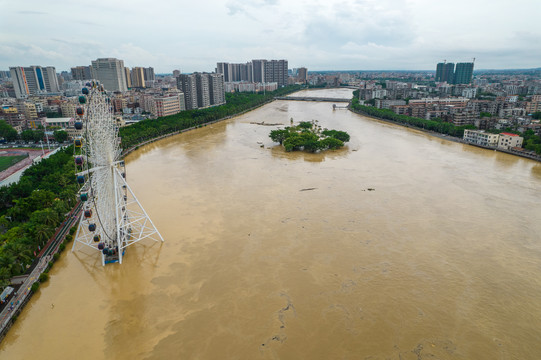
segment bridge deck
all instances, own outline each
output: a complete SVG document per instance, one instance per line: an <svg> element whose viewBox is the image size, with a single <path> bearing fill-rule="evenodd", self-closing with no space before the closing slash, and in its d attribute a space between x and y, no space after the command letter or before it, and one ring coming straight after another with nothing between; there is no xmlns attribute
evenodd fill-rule
<svg viewBox="0 0 541 360"><path fill-rule="evenodd" d="M288 96L284 97L275 97L276 100L282 100L303 101L307 101L326 102L347 102L351 101L349 99L341 98L336 98L316 97L301 97Z"/></svg>

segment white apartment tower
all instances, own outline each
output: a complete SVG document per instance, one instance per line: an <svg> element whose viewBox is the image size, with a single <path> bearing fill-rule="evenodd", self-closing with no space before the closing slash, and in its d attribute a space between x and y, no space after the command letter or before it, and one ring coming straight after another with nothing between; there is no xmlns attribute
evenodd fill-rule
<svg viewBox="0 0 541 360"><path fill-rule="evenodd" d="M54 67L29 66L31 67L10 67L10 71L17 99L18 98L25 98L30 95L34 95L59 92L59 87L57 75Z"/></svg>
<svg viewBox="0 0 541 360"><path fill-rule="evenodd" d="M100 58L92 61L92 72L93 78L98 79L107 91L118 91L123 92L127 91L127 87L126 74L123 60L112 58Z"/></svg>

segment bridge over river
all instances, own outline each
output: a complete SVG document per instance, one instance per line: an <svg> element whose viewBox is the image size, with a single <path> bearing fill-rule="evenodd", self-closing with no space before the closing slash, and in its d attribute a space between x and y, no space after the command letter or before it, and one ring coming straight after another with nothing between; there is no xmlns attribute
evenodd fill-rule
<svg viewBox="0 0 541 360"><path fill-rule="evenodd" d="M288 96L284 97L275 97L276 100L282 100L303 101L307 101L326 102L344 102L349 103L350 99L342 98L338 98L318 97L303 97Z"/></svg>

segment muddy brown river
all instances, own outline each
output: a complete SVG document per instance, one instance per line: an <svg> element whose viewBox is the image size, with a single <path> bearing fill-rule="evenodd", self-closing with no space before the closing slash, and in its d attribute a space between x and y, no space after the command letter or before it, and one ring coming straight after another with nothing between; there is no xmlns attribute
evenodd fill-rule
<svg viewBox="0 0 541 360"><path fill-rule="evenodd" d="M50 281L40 288L0 346L0 359L470 359L537 359L541 357L541 163L461 144L332 108L332 102L275 101L248 114L145 146L127 157L127 179L165 239L165 243L143 242L129 248L123 263L102 267L99 254L85 251L65 252L52 271ZM323 127L347 131L352 138L344 149L320 154L286 153L269 139L268 133L277 126L258 125L253 122L289 124L291 117L295 122L317 120ZM350 97L351 90L310 90L310 96Z"/></svg>

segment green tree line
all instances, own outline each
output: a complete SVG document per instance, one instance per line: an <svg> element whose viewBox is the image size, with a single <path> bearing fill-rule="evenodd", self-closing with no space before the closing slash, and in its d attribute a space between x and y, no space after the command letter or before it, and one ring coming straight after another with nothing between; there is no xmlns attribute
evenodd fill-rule
<svg viewBox="0 0 541 360"><path fill-rule="evenodd" d="M39 126L39 128L34 130L30 129L23 130L19 135L13 127L8 124L4 120L0 120L0 137L8 141L14 141L19 140L36 143L40 141L45 139L45 133L43 127ZM58 129L53 132L53 138L58 142L62 142L66 141L68 136L67 132L63 130Z"/></svg>
<svg viewBox="0 0 541 360"><path fill-rule="evenodd" d="M73 147L70 146L37 163L26 170L19 181L9 186L0 187L0 287L8 286L10 277L24 273L28 265L32 264L38 252L54 234L57 228L62 222L67 214L75 205L78 188L74 178L75 169L73 162Z"/></svg>

